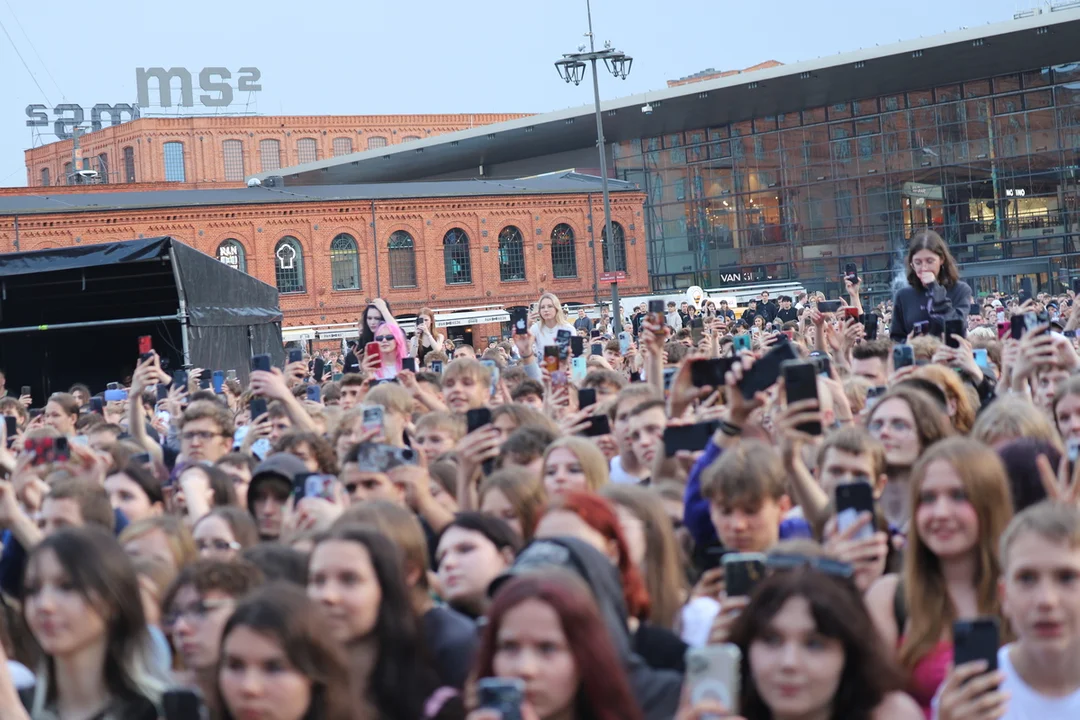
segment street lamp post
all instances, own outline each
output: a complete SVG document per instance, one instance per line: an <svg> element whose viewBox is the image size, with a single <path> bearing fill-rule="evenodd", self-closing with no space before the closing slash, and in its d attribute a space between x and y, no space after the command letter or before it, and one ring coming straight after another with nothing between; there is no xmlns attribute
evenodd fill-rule
<svg viewBox="0 0 1080 720"><path fill-rule="evenodd" d="M597 60L603 60L608 70L616 77L626 79L631 69L633 58L611 47L607 42L602 50L596 52L591 17L591 1L587 0L589 52L566 54L554 65L564 81L578 85L583 79L587 61L591 62L594 94L594 101L597 130L597 144L599 152L606 239L604 251L608 268L612 273L616 272L616 252L612 226L607 164L597 69ZM614 334L619 334L622 320L617 279L611 283L611 297Z"/></svg>

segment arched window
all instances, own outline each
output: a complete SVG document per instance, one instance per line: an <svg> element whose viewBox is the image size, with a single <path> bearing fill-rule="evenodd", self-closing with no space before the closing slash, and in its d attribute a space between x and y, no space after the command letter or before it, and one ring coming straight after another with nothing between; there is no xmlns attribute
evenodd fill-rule
<svg viewBox="0 0 1080 720"><path fill-rule="evenodd" d="M163 149L164 159L165 181L170 182L186 182L184 150L184 146L182 142L174 141L163 143Z"/></svg>
<svg viewBox="0 0 1080 720"><path fill-rule="evenodd" d="M134 150L132 146L127 146L123 148L123 155L125 182L130 183L135 183L136 181L135 161Z"/></svg>
<svg viewBox="0 0 1080 720"><path fill-rule="evenodd" d="M336 157L353 153L353 145L352 138L346 137L338 137L333 140L332 146L333 156Z"/></svg>
<svg viewBox="0 0 1080 720"><path fill-rule="evenodd" d="M64 176L64 184L68 185L72 184L72 162L65 162L63 166Z"/></svg>
<svg viewBox="0 0 1080 720"><path fill-rule="evenodd" d="M391 234L388 245L389 255L390 278L391 288L416 287L416 273L414 239L407 231L399 230Z"/></svg>
<svg viewBox="0 0 1080 720"><path fill-rule="evenodd" d="M379 148L386 147L388 143L386 138L381 136L370 136L367 141L367 145L368 149L374 149Z"/></svg>
<svg viewBox="0 0 1080 720"><path fill-rule="evenodd" d="M498 254L500 270L500 281L525 280L525 266L523 246L523 237L521 231L516 226L507 226L500 232L498 242Z"/></svg>
<svg viewBox="0 0 1080 720"><path fill-rule="evenodd" d="M225 177L225 181L243 181L245 178L245 173L243 151L243 141L236 139L224 140L222 145Z"/></svg>
<svg viewBox="0 0 1080 720"><path fill-rule="evenodd" d="M402 143L417 141L421 139L419 136L404 136L401 140Z"/></svg>
<svg viewBox="0 0 1080 720"><path fill-rule="evenodd" d="M263 172L281 169L281 159L280 142L275 139L264 139L259 142L261 168Z"/></svg>
<svg viewBox="0 0 1080 720"><path fill-rule="evenodd" d="M330 247L332 282L333 290L347 290L360 289L358 250L356 241L350 235L342 233L334 238Z"/></svg>
<svg viewBox="0 0 1080 720"><path fill-rule="evenodd" d="M303 164L316 162L318 158L317 145L316 140L312 138L301 138L297 140L297 159L299 164Z"/></svg>
<svg viewBox="0 0 1080 720"><path fill-rule="evenodd" d="M577 268L574 230L567 224L563 223L556 226L551 233L551 253L554 278L577 278Z"/></svg>
<svg viewBox="0 0 1080 720"><path fill-rule="evenodd" d="M246 252L243 245L236 239L229 238L223 241L219 246L217 250L217 257L220 262L229 266L242 272L247 272L246 259Z"/></svg>
<svg viewBox="0 0 1080 720"><path fill-rule="evenodd" d="M97 157L97 168L99 175L99 182L106 185L109 181L109 165L107 153L100 153Z"/></svg>
<svg viewBox="0 0 1080 720"><path fill-rule="evenodd" d="M50 184L50 173L48 167L43 167L40 172L41 186L48 187Z"/></svg>
<svg viewBox="0 0 1080 720"><path fill-rule="evenodd" d="M606 227L602 228L601 237L602 248L603 268L604 272L620 271L627 272L627 265L625 241L625 236L623 228L618 222L612 221L612 227L614 240L612 251L614 254L614 268L609 267L610 262L607 244L607 234Z"/></svg>
<svg viewBox="0 0 1080 720"><path fill-rule="evenodd" d="M275 249L275 257L276 283L279 293L301 293L305 291L303 252L299 242L295 237L287 236L279 241Z"/></svg>
<svg viewBox="0 0 1080 720"><path fill-rule="evenodd" d="M446 284L466 284L472 282L471 273L471 260L469 252L469 237L461 228L453 228L445 234L443 242L444 246L444 265Z"/></svg>

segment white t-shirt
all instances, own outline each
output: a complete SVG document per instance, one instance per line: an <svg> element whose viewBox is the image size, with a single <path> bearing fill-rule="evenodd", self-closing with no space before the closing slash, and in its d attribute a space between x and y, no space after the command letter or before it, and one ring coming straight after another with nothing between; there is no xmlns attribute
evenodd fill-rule
<svg viewBox="0 0 1080 720"><path fill-rule="evenodd" d="M538 362L542 362L543 350L545 346L552 346L556 345L555 340L558 330L566 330L570 332L571 336L575 336L577 332L571 324L567 323L557 324L554 328L549 328L541 322L530 326L530 331L533 335L535 342L534 349L538 358Z"/></svg>
<svg viewBox="0 0 1080 720"><path fill-rule="evenodd" d="M1020 678L1011 662L1010 651L1015 646L1010 644L998 649L998 666L1005 679L1001 687L1009 696L1005 714L1000 720L1061 720L1080 718L1080 689L1065 697L1046 697L1036 692ZM938 697L934 697L933 705L933 717L937 719Z"/></svg>
<svg viewBox="0 0 1080 720"><path fill-rule="evenodd" d="M609 479L614 484L640 484L643 479L629 473L623 469L621 461L621 456L614 456L609 463Z"/></svg>

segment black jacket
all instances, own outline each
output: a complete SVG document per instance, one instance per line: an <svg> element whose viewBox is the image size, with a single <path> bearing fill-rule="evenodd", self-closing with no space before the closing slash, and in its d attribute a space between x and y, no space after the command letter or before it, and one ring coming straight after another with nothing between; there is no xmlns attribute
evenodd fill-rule
<svg viewBox="0 0 1080 720"><path fill-rule="evenodd" d="M966 335L967 319L972 300L972 290L965 282L959 280L951 289L935 284L925 289L917 289L909 285L897 291L894 297L890 336L893 342L904 343L915 328L916 323L923 322L941 323L949 319L959 319L963 321L964 335Z"/></svg>

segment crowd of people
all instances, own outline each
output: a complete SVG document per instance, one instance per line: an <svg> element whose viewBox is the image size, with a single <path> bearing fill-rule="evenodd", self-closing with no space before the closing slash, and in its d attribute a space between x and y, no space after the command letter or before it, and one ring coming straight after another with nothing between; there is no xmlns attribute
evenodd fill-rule
<svg viewBox="0 0 1080 720"><path fill-rule="evenodd" d="M170 376L153 351L138 354L107 388L72 387L36 407L32 397L10 393L20 378L0 378L0 653L0 719L184 720L199 717L254 720L703 720L726 717L754 720L1018 720L1080 717L1080 363L1075 337L1080 308L1073 291L973 297L941 237L923 230L910 242L906 285L892 301L864 307L857 271L846 273L844 298L762 296L744 310L713 302L632 307L622 323L570 314L555 295L545 292L504 338L482 350L450 342L425 308L408 335L382 298L365 308L347 353L293 351L282 369L255 357L246 387L230 372L196 368Z"/></svg>

